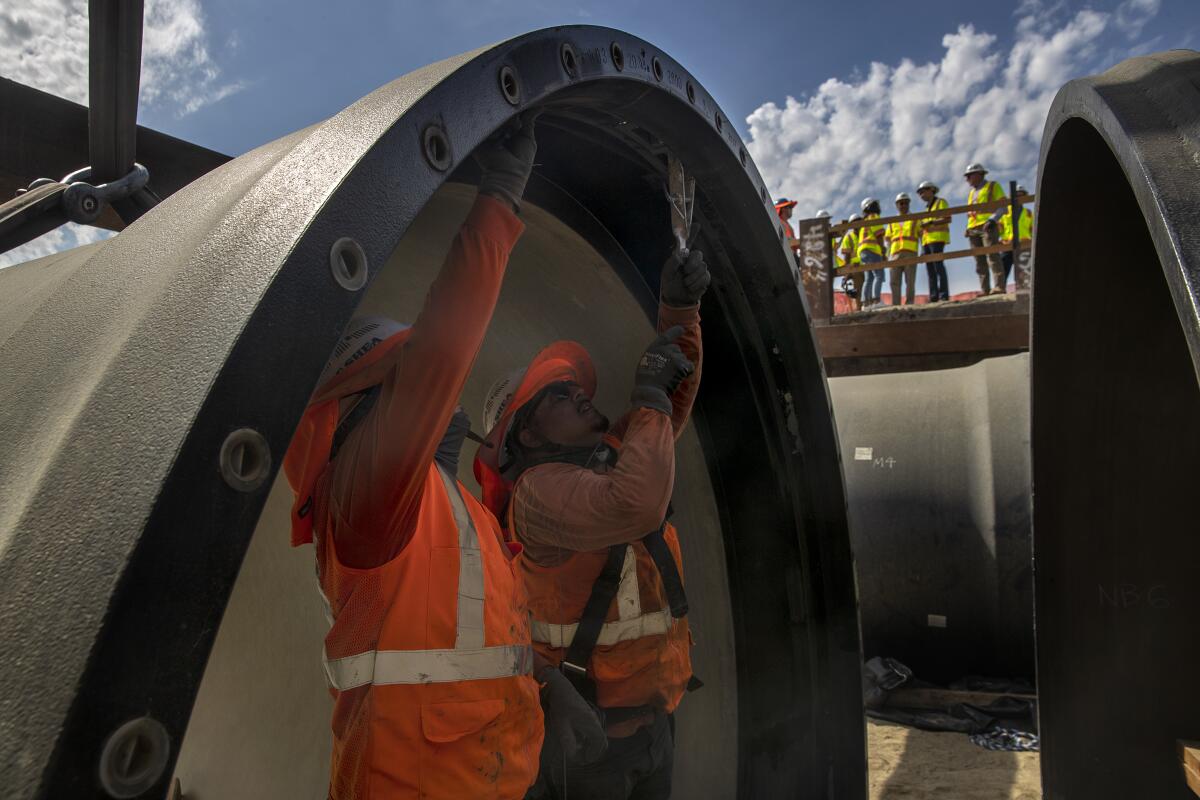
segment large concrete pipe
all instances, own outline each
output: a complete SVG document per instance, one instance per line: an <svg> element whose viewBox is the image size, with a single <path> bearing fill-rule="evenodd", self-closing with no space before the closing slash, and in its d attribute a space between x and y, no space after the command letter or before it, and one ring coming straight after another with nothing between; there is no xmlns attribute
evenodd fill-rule
<svg viewBox="0 0 1200 800"><path fill-rule="evenodd" d="M923 679L946 682L970 675L1033 678L1033 602L1029 483L1029 356L1011 355L951 369L831 378L829 382L841 444L858 581L864 657L889 656L899 659Z"/></svg>
<svg viewBox="0 0 1200 800"><path fill-rule="evenodd" d="M714 270L714 286L704 301L706 366L695 426L680 444L677 507L697 641L695 667L708 686L686 699L678 718L677 797L866 797L857 614L840 467L823 374L769 195L733 129L705 89L666 54L628 34L589 26L544 30L426 67L380 89L327 121L246 154L179 191L111 241L0 271L0 642L0 783L11 798L105 797L100 771L145 774L143 797L161 797L173 773L194 799L324 797L328 717L319 663L321 628L308 551L287 548L285 491L276 470L318 374L342 329L359 307L411 320L472 195L471 150L521 110L541 105L538 162L524 213L527 230L515 252L498 310L463 402L477 416L484 386L555 337L577 338L597 355L604 407L620 409L635 357L650 336L659 266L671 245L663 184L665 152L678 156L697 180L697 239Z"/></svg>
<svg viewBox="0 0 1200 800"><path fill-rule="evenodd" d="M1032 414L1036 628L1045 796L1051 800L1194 797L1184 782L1177 740L1200 740L1200 694L1194 688L1200 653L1200 537L1193 507L1200 459L1200 319L1200 54L1180 51L1129 60L1098 76L1072 82L1061 90L1049 113L1041 156L1032 332Z"/></svg>

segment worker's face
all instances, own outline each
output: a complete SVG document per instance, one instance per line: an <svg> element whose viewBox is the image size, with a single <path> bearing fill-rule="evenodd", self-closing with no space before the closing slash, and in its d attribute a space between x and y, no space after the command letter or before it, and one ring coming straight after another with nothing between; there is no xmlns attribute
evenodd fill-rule
<svg viewBox="0 0 1200 800"><path fill-rule="evenodd" d="M909 210L910 206L910 200L901 200L896 202L896 206L900 214L907 214Z"/></svg>
<svg viewBox="0 0 1200 800"><path fill-rule="evenodd" d="M932 189L925 188L918 191L919 196L924 202L929 203L933 198L934 194Z"/></svg>
<svg viewBox="0 0 1200 800"><path fill-rule="evenodd" d="M779 212L780 217L785 221L790 220L793 214L794 207L788 206L780 209Z"/></svg>
<svg viewBox="0 0 1200 800"><path fill-rule="evenodd" d="M549 385L541 394L525 428L520 432L521 444L529 448L539 448L551 443L566 446L588 446L599 444L609 427L609 420L592 405L592 400L577 383L562 382Z"/></svg>
<svg viewBox="0 0 1200 800"><path fill-rule="evenodd" d="M965 176L968 183L972 188L978 188L982 183L984 179L984 173L980 172L972 172Z"/></svg>

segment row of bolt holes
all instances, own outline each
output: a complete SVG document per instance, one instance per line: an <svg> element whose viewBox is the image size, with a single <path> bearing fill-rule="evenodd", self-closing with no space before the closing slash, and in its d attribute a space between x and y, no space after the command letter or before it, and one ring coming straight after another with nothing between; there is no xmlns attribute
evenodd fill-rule
<svg viewBox="0 0 1200 800"><path fill-rule="evenodd" d="M440 171L446 171L452 164L451 150L444 131L434 123L426 128L423 135L423 144L426 157L432 167ZM505 100L515 107L521 103L520 87L514 67L503 65L499 72L499 84ZM578 63L573 47L568 43L563 43L560 48L560 56L563 68L572 79L578 76ZM623 49L614 41L610 47L612 62L618 71L624 71ZM663 68L658 56L653 56L652 61L652 71L657 81L661 82L663 78ZM689 80L686 85L686 93L690 103L695 104L695 88ZM739 159L743 167L748 166L748 157L743 147L739 149ZM723 119L718 112L714 117L716 129L723 132ZM759 187L764 204L770 205L769 196L764 187Z"/></svg>

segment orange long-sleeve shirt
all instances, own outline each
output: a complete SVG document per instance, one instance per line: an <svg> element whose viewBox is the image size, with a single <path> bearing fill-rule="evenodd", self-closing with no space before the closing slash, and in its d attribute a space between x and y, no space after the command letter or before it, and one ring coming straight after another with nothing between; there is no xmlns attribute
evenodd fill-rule
<svg viewBox="0 0 1200 800"><path fill-rule="evenodd" d="M510 253L525 227L504 202L480 194L459 231L406 342L371 367L360 383L382 386L376 404L344 442L329 477L329 509L339 559L347 566L364 569L382 565L396 556L412 537L423 486L432 460L456 406L491 320Z"/></svg>
<svg viewBox="0 0 1200 800"><path fill-rule="evenodd" d="M702 354L699 307L673 308L664 304L659 309L658 332L681 324L685 332L676 342L695 367L694 373L681 383L672 396L672 416L645 407L629 411L611 431L622 442L616 467L602 472L565 463L544 464L527 471L517 483L511 502L514 528L530 560L548 566L563 562L572 552L595 552L617 544L637 541L662 523L674 487L675 443L688 421L701 378Z"/></svg>

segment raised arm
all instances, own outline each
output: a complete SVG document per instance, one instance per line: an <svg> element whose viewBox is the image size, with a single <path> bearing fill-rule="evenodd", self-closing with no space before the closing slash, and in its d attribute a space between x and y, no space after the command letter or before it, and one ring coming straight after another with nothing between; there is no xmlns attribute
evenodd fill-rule
<svg viewBox="0 0 1200 800"><path fill-rule="evenodd" d="M406 343L377 365L381 390L374 407L348 438L334 465L331 491L332 509L336 515L335 538L339 556L346 565L362 568L377 566L395 557L412 536L428 470L456 406L491 319L511 250L524 227L514 214L536 150L530 122L506 141L486 144L477 155L484 172L477 199L454 240Z"/></svg>
<svg viewBox="0 0 1200 800"><path fill-rule="evenodd" d="M530 469L517 483L512 499L513 528L535 562L546 563L552 559L554 550L590 552L616 544L638 541L662 522L674 485L674 440L668 414L648 408L637 408L627 417L619 459L614 469L601 473L566 463L547 464Z"/></svg>
<svg viewBox="0 0 1200 800"><path fill-rule="evenodd" d="M674 327L681 327L684 331L675 341L684 355L693 364L693 372L683 380L671 395L672 412L671 419L675 439L679 438L687 423L700 385L703 353L699 311L701 299L711 281L711 275L700 250L692 250L685 261L673 253L664 266L661 281L658 332L662 333Z"/></svg>

